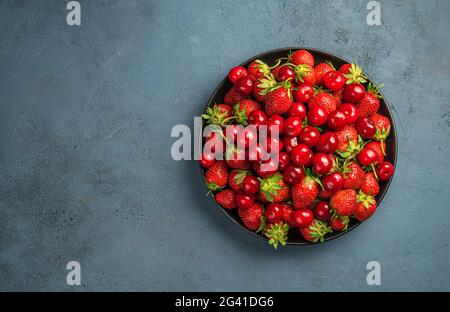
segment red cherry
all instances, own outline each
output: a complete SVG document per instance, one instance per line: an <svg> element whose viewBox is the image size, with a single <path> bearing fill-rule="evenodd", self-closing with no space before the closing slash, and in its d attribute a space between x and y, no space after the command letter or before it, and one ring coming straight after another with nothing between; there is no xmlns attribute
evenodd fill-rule
<svg viewBox="0 0 450 312"><path fill-rule="evenodd" d="M247 158L250 162L254 163L259 162L267 158L267 153L265 149L261 144L257 143L256 144L250 147L248 151L248 155Z"/></svg>
<svg viewBox="0 0 450 312"><path fill-rule="evenodd" d="M284 141L285 148L288 153L291 153L293 148L299 144L297 137L284 136L283 139L283 143Z"/></svg>
<svg viewBox="0 0 450 312"><path fill-rule="evenodd" d="M355 128L360 135L364 138L371 138L376 132L376 128L373 122L370 118L366 117L362 117L358 118L355 124Z"/></svg>
<svg viewBox="0 0 450 312"><path fill-rule="evenodd" d="M328 221L331 216L329 207L328 202L324 201L320 201L316 206L314 209L314 214L317 219L324 221Z"/></svg>
<svg viewBox="0 0 450 312"><path fill-rule="evenodd" d="M280 221L283 216L284 208L281 204L277 203L273 203L269 205L268 205L264 213L264 215L269 223L276 223Z"/></svg>
<svg viewBox="0 0 450 312"><path fill-rule="evenodd" d="M329 192L334 193L342 189L344 181L344 177L342 173L339 172L335 172L330 174L323 177L322 179L322 183L325 190Z"/></svg>
<svg viewBox="0 0 450 312"><path fill-rule="evenodd" d="M241 193L237 193L235 197L236 204L239 208L244 209L248 208L252 206L255 200L255 195L253 194L247 194L243 193L239 192Z"/></svg>
<svg viewBox="0 0 450 312"><path fill-rule="evenodd" d="M283 172L283 177L285 181L289 184L293 184L292 185L300 183L303 178L304 178L305 174L303 169L301 166L289 165Z"/></svg>
<svg viewBox="0 0 450 312"><path fill-rule="evenodd" d="M300 228L303 228L308 226L312 224L314 218L313 213L311 210L307 209L298 209L293 212L292 216L292 220L294 224Z"/></svg>
<svg viewBox="0 0 450 312"><path fill-rule="evenodd" d="M332 132L326 132L319 136L319 138L316 147L315 147L317 152L327 153L331 154L335 152L337 149L338 143L336 135Z"/></svg>
<svg viewBox="0 0 450 312"><path fill-rule="evenodd" d="M212 153L203 153L201 159L199 160L200 164L203 168L210 168L215 162L215 155Z"/></svg>
<svg viewBox="0 0 450 312"><path fill-rule="evenodd" d="M357 156L358 162L363 166L368 166L376 162L378 158L378 157L377 153L370 148L368 147L364 147Z"/></svg>
<svg viewBox="0 0 450 312"><path fill-rule="evenodd" d="M295 73L293 69L289 66L286 65L281 67L280 68L277 73L277 80L280 81L285 81L289 79L293 80L295 77Z"/></svg>
<svg viewBox="0 0 450 312"><path fill-rule="evenodd" d="M345 114L347 123L349 125L355 123L358 117L357 109L356 106L350 103L344 103L339 107L339 111L343 112Z"/></svg>
<svg viewBox="0 0 450 312"><path fill-rule="evenodd" d="M274 126L278 126L278 130L279 134L282 134L284 131L284 125L285 123L283 117L282 117L278 115L273 115L268 119L267 124L267 133L270 134L271 134L271 127Z"/></svg>
<svg viewBox="0 0 450 312"><path fill-rule="evenodd" d="M288 117L285 122L285 133L289 136L298 136L302 128L302 121L299 117L293 116L292 117Z"/></svg>
<svg viewBox="0 0 450 312"><path fill-rule="evenodd" d="M255 176L251 176L247 175L242 182L242 190L247 194L253 194L257 192L258 192L260 184L258 180Z"/></svg>
<svg viewBox="0 0 450 312"><path fill-rule="evenodd" d="M310 126L305 126L307 127L302 128L299 134L298 138L300 142L307 145L311 147L315 146L318 142L320 136L320 132L314 127Z"/></svg>
<svg viewBox="0 0 450 312"><path fill-rule="evenodd" d="M355 103L357 103L364 95L366 91L363 85L359 83L351 83L353 84L349 84L344 87L343 98L346 102Z"/></svg>
<svg viewBox="0 0 450 312"><path fill-rule="evenodd" d="M337 91L343 88L345 83L345 79L343 74L339 72L334 70L335 71L330 71L323 75L323 83L327 89L334 91Z"/></svg>
<svg viewBox="0 0 450 312"><path fill-rule="evenodd" d="M316 174L321 175L325 175L329 173L332 167L332 162L330 158L327 154L323 153L318 153L314 155L312 160L313 168Z"/></svg>
<svg viewBox="0 0 450 312"><path fill-rule="evenodd" d="M309 83L304 83L295 87L293 91L293 96L295 100L295 101L305 103L309 101L313 96L314 94L314 90L313 86Z"/></svg>
<svg viewBox="0 0 450 312"><path fill-rule="evenodd" d="M389 180L392 176L394 172L394 167L390 162L386 161L385 161L376 167L376 172L380 180L383 181Z"/></svg>
<svg viewBox="0 0 450 312"><path fill-rule="evenodd" d="M337 110L330 113L327 120L327 125L334 130L339 130L343 128L347 125L346 116L344 113L338 110Z"/></svg>
<svg viewBox="0 0 450 312"><path fill-rule="evenodd" d="M290 116L294 116L299 117L302 121L306 116L306 109L304 105L300 102L294 102L290 107L288 114Z"/></svg>
<svg viewBox="0 0 450 312"><path fill-rule="evenodd" d="M267 159L269 160L263 161L257 165L256 171L259 176L263 178L266 178L278 171L278 164L276 161L272 159Z"/></svg>
<svg viewBox="0 0 450 312"><path fill-rule="evenodd" d="M347 74L349 71L351 67L351 64L347 63L343 64L339 69L339 73L340 72L343 74Z"/></svg>
<svg viewBox="0 0 450 312"><path fill-rule="evenodd" d="M320 126L326 123L328 116L327 112L326 112L319 106L314 106L309 110L308 115L308 121L311 125L316 126Z"/></svg>
<svg viewBox="0 0 450 312"><path fill-rule="evenodd" d="M300 166L306 165L305 166L311 165L310 164L313 157L313 156L312 152L308 146L304 144L299 144L292 149L291 156L291 160L296 164Z"/></svg>
<svg viewBox="0 0 450 312"><path fill-rule="evenodd" d="M266 113L262 110L255 110L251 112L248 119L249 123L249 124L258 126L267 124L267 118L268 120Z"/></svg>
<svg viewBox="0 0 450 312"><path fill-rule="evenodd" d="M247 149L251 146L252 146L257 143L258 138L257 131L255 127L247 127L242 130L239 133L237 137L237 145L238 147Z"/></svg>
<svg viewBox="0 0 450 312"><path fill-rule="evenodd" d="M228 76L229 79L234 85L238 79L242 77L247 76L247 69L243 67L239 66L235 66L237 67L234 67L229 71Z"/></svg>
<svg viewBox="0 0 450 312"><path fill-rule="evenodd" d="M250 95L252 92L254 84L254 80L250 77L249 76L245 76L238 79L235 84L235 88L238 93L245 95Z"/></svg>
<svg viewBox="0 0 450 312"><path fill-rule="evenodd" d="M284 147L284 145L282 141L280 141L280 139L273 136L269 136L266 141L266 148L267 152L272 153L278 153L282 151ZM278 150L273 150L273 148L275 148L278 147Z"/></svg>
<svg viewBox="0 0 450 312"><path fill-rule="evenodd" d="M280 152L279 155L279 168L280 170L284 170L290 163L290 157L288 153L284 152Z"/></svg>

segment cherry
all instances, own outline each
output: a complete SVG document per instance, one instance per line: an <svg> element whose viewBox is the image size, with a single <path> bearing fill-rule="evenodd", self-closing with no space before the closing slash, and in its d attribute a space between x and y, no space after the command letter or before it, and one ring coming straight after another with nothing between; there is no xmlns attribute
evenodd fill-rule
<svg viewBox="0 0 450 312"><path fill-rule="evenodd" d="M310 126L305 126L307 127L302 128L299 134L298 138L300 142L307 145L311 147L315 146L318 142L320 136L320 132L314 127Z"/></svg>
<svg viewBox="0 0 450 312"><path fill-rule="evenodd" d="M248 74L247 69L241 66L236 66L231 69L228 74L228 78L234 85L238 79L247 75Z"/></svg>
<svg viewBox="0 0 450 312"><path fill-rule="evenodd" d="M327 154L323 153L318 153L316 154L315 154L312 160L313 168L316 174L321 175L325 175L329 173L332 167L332 163L331 159Z"/></svg>
<svg viewBox="0 0 450 312"><path fill-rule="evenodd" d="M284 125L285 123L283 117L282 117L278 115L272 115L267 121L267 133L270 134L271 134L271 127L274 126L278 126L278 130L279 134L282 134L284 131Z"/></svg>
<svg viewBox="0 0 450 312"><path fill-rule="evenodd" d="M238 147L239 147L247 149L251 146L252 146L256 143L258 138L257 131L255 127L247 127L240 131L237 137L237 143Z"/></svg>
<svg viewBox="0 0 450 312"><path fill-rule="evenodd" d="M265 149L261 144L257 143L256 144L250 147L248 152L248 156L247 158L250 162L254 163L259 162L267 158L267 153Z"/></svg>
<svg viewBox="0 0 450 312"><path fill-rule="evenodd" d="M320 106L314 106L309 110L308 115L308 121L311 125L316 126L320 126L326 123L328 116L327 112L323 110Z"/></svg>
<svg viewBox="0 0 450 312"><path fill-rule="evenodd" d="M343 112L345 114L347 123L349 125L355 123L358 117L357 109L356 106L350 103L344 103L339 107L339 111Z"/></svg>
<svg viewBox="0 0 450 312"><path fill-rule="evenodd" d="M235 88L237 92L243 95L250 95L252 92L254 84L254 80L250 77L249 76L245 76L238 79L235 84Z"/></svg>
<svg viewBox="0 0 450 312"><path fill-rule="evenodd" d="M290 163L290 157L288 153L284 152L280 152L279 155L279 168L280 170L284 170Z"/></svg>
<svg viewBox="0 0 450 312"><path fill-rule="evenodd" d="M255 110L251 112L248 119L249 123L249 124L259 126L268 124L267 123L267 118L268 120L266 113L262 110Z"/></svg>
<svg viewBox="0 0 450 312"><path fill-rule="evenodd" d="M277 73L277 80L280 81L285 81L289 79L293 80L295 77L295 73L293 69L289 66L281 66Z"/></svg>
<svg viewBox="0 0 450 312"><path fill-rule="evenodd" d="M248 208L252 206L255 200L255 195L253 194L247 194L240 192L236 194L235 198L236 204L239 208L244 209Z"/></svg>
<svg viewBox="0 0 450 312"><path fill-rule="evenodd" d="M280 139L273 136L269 136L266 141L266 148L267 152L272 153L278 153L282 151L284 147L284 145L282 141L280 141ZM278 150L273 150L273 148L275 148L278 147Z"/></svg>
<svg viewBox="0 0 450 312"><path fill-rule="evenodd" d="M308 146L304 144L299 144L292 149L291 156L291 160L296 164L300 166L306 165L305 166L311 165L310 164L313 157L313 153L312 152Z"/></svg>
<svg viewBox="0 0 450 312"><path fill-rule="evenodd" d="M289 165L283 172L283 177L285 181L289 184L293 184L292 185L300 183L303 178L304 178L305 174L303 169L301 166Z"/></svg>
<svg viewBox="0 0 450 312"><path fill-rule="evenodd" d="M284 136L283 139L286 151L289 153L291 153L293 148L299 144L297 137Z"/></svg>
<svg viewBox="0 0 450 312"><path fill-rule="evenodd" d="M199 160L200 164L203 168L210 168L215 162L215 157L213 153L203 153L201 159Z"/></svg>
<svg viewBox="0 0 450 312"><path fill-rule="evenodd" d="M242 190L247 194L253 194L257 192L258 192L260 184L257 178L254 176L247 175L242 182Z"/></svg>
<svg viewBox="0 0 450 312"><path fill-rule="evenodd" d="M273 203L268 206L267 207L264 213L264 215L269 223L276 223L280 221L283 216L284 211L284 207L281 204L277 203Z"/></svg>
<svg viewBox="0 0 450 312"><path fill-rule="evenodd" d="M338 71L333 70L335 71L330 71L323 75L323 83L327 89L334 91L337 91L343 88L345 83L345 78L343 74Z"/></svg>
<svg viewBox="0 0 450 312"><path fill-rule="evenodd" d="M343 98L346 102L355 103L357 103L364 95L366 91L363 85L359 83L351 83L353 84L349 84L344 87Z"/></svg>
<svg viewBox="0 0 450 312"><path fill-rule="evenodd" d="M266 178L278 171L278 163L274 160L271 157L270 159L260 162L262 163L257 164L256 171L259 176L263 178Z"/></svg>
<svg viewBox="0 0 450 312"><path fill-rule="evenodd" d="M378 176L381 181L385 181L391 178L394 172L394 167L390 162L386 161L385 161L376 167L376 172Z"/></svg>
<svg viewBox="0 0 450 312"><path fill-rule="evenodd" d="M366 117L362 117L358 118L355 124L355 128L360 135L364 138L371 138L376 132L376 128L373 122L370 118Z"/></svg>
<svg viewBox="0 0 450 312"><path fill-rule="evenodd" d="M322 179L322 183L325 190L329 192L334 193L342 189L344 181L344 177L342 173L339 172L335 172L330 174L323 177Z"/></svg>
<svg viewBox="0 0 450 312"><path fill-rule="evenodd" d="M347 125L346 116L344 113L338 110L337 110L330 113L327 120L327 125L334 130L339 130L343 128Z"/></svg>
<svg viewBox="0 0 450 312"><path fill-rule="evenodd" d="M292 220L294 224L300 228L303 228L308 226L312 224L314 218L313 213L311 210L307 209L298 209L293 212L292 216Z"/></svg>
<svg viewBox="0 0 450 312"><path fill-rule="evenodd" d="M300 102L294 102L290 107L289 111L288 112L288 116L294 116L299 117L302 121L306 116L306 109L304 105Z"/></svg>
<svg viewBox="0 0 450 312"><path fill-rule="evenodd" d="M285 127L284 132L289 136L298 136L302 128L302 121L299 117L293 116L292 117L288 117L285 122Z"/></svg>
<svg viewBox="0 0 450 312"><path fill-rule="evenodd" d="M319 138L316 147L315 147L317 152L328 153L332 154L336 151L338 144L337 138L334 132L326 132L319 136Z"/></svg>
<svg viewBox="0 0 450 312"><path fill-rule="evenodd" d="M313 96L314 94L314 90L313 86L309 83L304 83L295 87L293 91L293 96L295 100L295 101L305 103L309 101Z"/></svg>
<svg viewBox="0 0 450 312"><path fill-rule="evenodd" d="M330 212L330 208L328 202L324 201L320 201L316 206L314 209L314 214L317 219L324 221L328 221L331 216Z"/></svg>
<svg viewBox="0 0 450 312"><path fill-rule="evenodd" d="M368 147L364 147L357 156L358 162L363 166L368 166L377 161L378 157L377 153L370 148Z"/></svg>

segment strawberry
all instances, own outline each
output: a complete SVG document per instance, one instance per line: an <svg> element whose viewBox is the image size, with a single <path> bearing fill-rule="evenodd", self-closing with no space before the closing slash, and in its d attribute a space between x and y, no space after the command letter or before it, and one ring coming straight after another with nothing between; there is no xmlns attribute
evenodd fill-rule
<svg viewBox="0 0 450 312"><path fill-rule="evenodd" d="M314 69L316 76L316 81L317 85L322 85L322 79L324 75L328 72L333 71L334 69L330 64L326 63L321 63L314 67Z"/></svg>
<svg viewBox="0 0 450 312"><path fill-rule="evenodd" d="M332 95L328 93L324 92L319 92L310 100L308 104L310 109L311 109L316 106L318 106L321 108L328 114L336 110L336 102Z"/></svg>
<svg viewBox="0 0 450 312"><path fill-rule="evenodd" d="M247 170L243 170L235 169L230 172L228 179L228 184L234 191L239 192L241 191L242 183L244 179L246 176L251 174L251 172Z"/></svg>
<svg viewBox="0 0 450 312"><path fill-rule="evenodd" d="M277 248L279 243L280 244L285 247L288 236L288 232L290 228L289 224L285 223L281 221L281 222L273 224L268 224L265 229L264 235L269 239L269 244L273 246L276 250Z"/></svg>
<svg viewBox="0 0 450 312"><path fill-rule="evenodd" d="M287 204L283 204L283 212L282 221L286 222L292 226L293 224L292 216L293 212L293 210L292 206Z"/></svg>
<svg viewBox="0 0 450 312"><path fill-rule="evenodd" d="M255 78L256 79L260 79L270 74L270 68L267 64L260 60L255 60L250 63L247 68L248 74Z"/></svg>
<svg viewBox="0 0 450 312"><path fill-rule="evenodd" d="M331 192L327 191L324 189L320 189L319 193L319 197L323 199L327 199L332 198L330 197L334 194Z"/></svg>
<svg viewBox="0 0 450 312"><path fill-rule="evenodd" d="M293 102L292 102L289 90L290 86L289 82L284 85L280 85L280 86L267 93L265 97L265 108L267 115L271 116L276 114L281 115L287 112L291 106Z"/></svg>
<svg viewBox="0 0 450 312"><path fill-rule="evenodd" d="M321 221L317 219L314 219L311 225L307 227L301 228L300 227L300 232L305 239L310 242L316 243L317 242L323 242L326 234L331 233L332 231L330 227L328 227L326 222Z"/></svg>
<svg viewBox="0 0 450 312"><path fill-rule="evenodd" d="M350 126L346 126L340 130L335 132L336 137L338 143L337 150L342 151L347 151L350 142L353 142L353 146L354 144L355 146L358 141L358 134L355 128L354 128Z"/></svg>
<svg viewBox="0 0 450 312"><path fill-rule="evenodd" d="M363 183L362 181L361 187L361 191L368 195L376 196L379 192L379 185L377 180L373 172L369 172L364 175Z"/></svg>
<svg viewBox="0 0 450 312"><path fill-rule="evenodd" d="M360 188L364 178L365 173L364 172L359 165L355 162L350 162L344 166L343 172L344 176L344 181L343 188L346 189L354 189L356 190Z"/></svg>
<svg viewBox="0 0 450 312"><path fill-rule="evenodd" d="M216 104L211 107L207 107L206 114L202 114L202 118L205 119L208 124L212 124L217 125L224 127L230 122L230 118L232 117L232 110L231 106L224 104Z"/></svg>
<svg viewBox="0 0 450 312"><path fill-rule="evenodd" d="M352 215L356 207L356 191L352 189L341 190L336 192L331 198L330 203L331 207L335 210L338 215L347 216Z"/></svg>
<svg viewBox="0 0 450 312"><path fill-rule="evenodd" d="M361 222L364 221L374 214L376 210L377 206L376 201L373 196L369 195L367 195L361 191L360 191L356 197L357 202L355 212L354 210L354 215L357 220Z"/></svg>
<svg viewBox="0 0 450 312"><path fill-rule="evenodd" d="M332 229L338 231L342 231L346 230L350 221L350 218L347 216L342 216L335 214L333 214L331 218L329 220L329 224Z"/></svg>
<svg viewBox="0 0 450 312"><path fill-rule="evenodd" d="M216 191L221 189L225 187L228 181L228 172L226 162L222 160L223 161L218 161L211 167L206 171L205 176L207 187L210 191Z"/></svg>
<svg viewBox="0 0 450 312"><path fill-rule="evenodd" d="M307 208L311 206L318 195L319 191L318 184L316 178L307 173L307 175L303 178L299 184L292 186L292 192L293 204L295 209L303 209Z"/></svg>
<svg viewBox="0 0 450 312"><path fill-rule="evenodd" d="M365 74L363 73L361 68L356 64L350 64L350 66L346 65L345 69L343 70L345 71L344 76L346 79L346 84L359 83L363 83L367 82L367 78Z"/></svg>
<svg viewBox="0 0 450 312"><path fill-rule="evenodd" d="M291 63L295 65L306 64L310 66L310 67L314 67L314 58L312 54L309 51L305 50L297 50L289 55L288 58Z"/></svg>
<svg viewBox="0 0 450 312"><path fill-rule="evenodd" d="M235 169L250 169L250 163L246 158L245 154L245 150L241 150L234 146L232 146L227 149L226 156L226 161L228 166Z"/></svg>
<svg viewBox="0 0 450 312"><path fill-rule="evenodd" d="M241 101L237 104L234 107L234 115L236 118L237 123L241 124L245 126L248 125L248 118L251 112L255 111L260 109L260 104L252 100L248 99Z"/></svg>
<svg viewBox="0 0 450 312"><path fill-rule="evenodd" d="M298 83L308 83L312 85L316 85L316 74L312 67L310 65L302 64L301 65L297 65L294 69L295 75L295 81Z"/></svg>
<svg viewBox="0 0 450 312"><path fill-rule="evenodd" d="M384 161L384 157L386 148L385 143L381 141L379 142L378 142L373 141L366 144L365 147L372 149L377 155L377 163L380 164Z"/></svg>
<svg viewBox="0 0 450 312"><path fill-rule="evenodd" d="M246 227L251 230L256 231L260 227L262 222L261 220L263 216L263 210L262 206L259 202L255 202L253 205L248 208L242 209L243 208L238 208L238 214L240 217L245 226Z"/></svg>
<svg viewBox="0 0 450 312"><path fill-rule="evenodd" d="M226 209L232 209L236 207L235 198L235 193L233 190L229 189L225 189L215 194L214 197L217 203L221 206Z"/></svg>
<svg viewBox="0 0 450 312"><path fill-rule="evenodd" d="M223 153L224 148L223 135L222 129L219 126L218 129L214 129L212 130L206 135L205 140L204 151L210 151L213 153Z"/></svg>
<svg viewBox="0 0 450 312"><path fill-rule="evenodd" d="M391 127L391 123L387 117L376 113L374 113L370 118L374 124L376 128L376 132L373 138L374 139L378 141L384 141L389 135Z"/></svg>
<svg viewBox="0 0 450 312"><path fill-rule="evenodd" d="M378 99L377 95L372 92L369 91L364 94L362 98L356 105L359 117L368 117L374 114L378 111L380 104L379 99Z"/></svg>
<svg viewBox="0 0 450 312"><path fill-rule="evenodd" d="M340 89L340 90L333 92L332 95L335 101L337 110L340 106L341 106L343 98L343 89Z"/></svg>
<svg viewBox="0 0 450 312"><path fill-rule="evenodd" d="M259 198L264 202L274 203L283 201L288 198L290 194L290 190L288 186L284 180L282 175L278 172L265 179L259 178L258 179L260 182Z"/></svg>
<svg viewBox="0 0 450 312"><path fill-rule="evenodd" d="M230 105L234 105L237 103L241 101L249 98L249 96L243 95L237 92L235 88L233 87L227 92L224 98L225 105L226 104Z"/></svg>

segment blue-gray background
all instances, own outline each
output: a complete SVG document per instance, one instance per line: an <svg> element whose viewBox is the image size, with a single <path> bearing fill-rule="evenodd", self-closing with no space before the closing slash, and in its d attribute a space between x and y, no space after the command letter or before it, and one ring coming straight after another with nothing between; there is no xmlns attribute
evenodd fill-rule
<svg viewBox="0 0 450 312"><path fill-rule="evenodd" d="M66 1L0 1L0 290L144 290L153 291L214 290L314 291L326 290L450 290L449 244L450 190L448 161L450 154L450 35L450 1L381 1L383 25L369 27L366 22L366 1L81 1L82 25L71 27L66 24ZM174 162L170 156L172 126L182 123L193 127L193 115L199 115L210 94L230 67L262 51L285 46L310 46L332 51L358 63L378 82L385 82L384 94L393 107L398 130L399 148L397 171L390 189L376 215L349 235L320 246L274 250L240 230L226 219L206 197L196 163L188 161ZM66 286L66 263L71 260L80 261L82 268L82 287ZM366 284L366 263L372 260L380 261L382 268L382 286L370 287Z"/></svg>

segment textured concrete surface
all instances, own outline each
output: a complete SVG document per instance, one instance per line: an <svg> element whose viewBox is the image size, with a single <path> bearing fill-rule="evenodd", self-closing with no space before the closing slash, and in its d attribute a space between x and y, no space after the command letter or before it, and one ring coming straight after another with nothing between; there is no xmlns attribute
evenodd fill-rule
<svg viewBox="0 0 450 312"><path fill-rule="evenodd" d="M172 291L193 290L288 290L292 291L345 290L450 290L449 242L450 198L449 166L450 146L450 35L450 1L381 1L383 25L370 27L366 23L366 1L113 1L82 1L82 26L72 28L66 24L66 0L48 1L0 1L0 290L114 290ZM348 235L324 245L275 251L236 228L204 196L197 165L190 161L175 162L170 158L171 128L180 122L192 126L192 115L199 115L210 94L230 66L262 51L282 46L309 46L328 50L360 63L376 81L385 83L384 93L393 107L398 128L399 150L397 173L389 191L375 217ZM82 287L66 286L66 262L78 260L82 267ZM382 268L382 286L370 287L366 284L366 263L372 260L380 261Z"/></svg>

